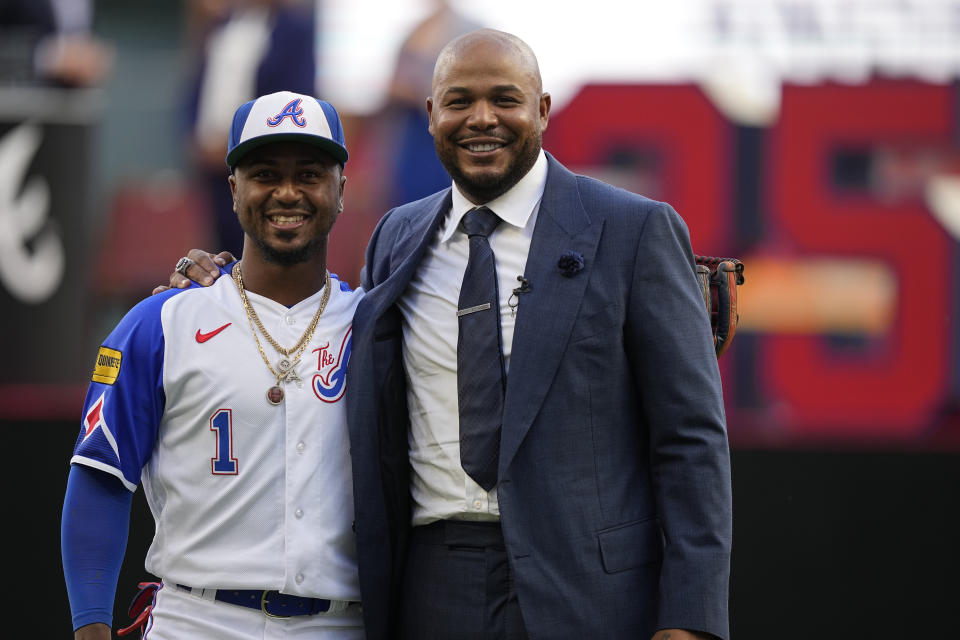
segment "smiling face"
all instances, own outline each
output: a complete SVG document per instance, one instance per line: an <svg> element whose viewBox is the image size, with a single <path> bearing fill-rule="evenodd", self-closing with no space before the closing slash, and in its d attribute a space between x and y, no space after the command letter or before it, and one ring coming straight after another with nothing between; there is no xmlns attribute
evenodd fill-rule
<svg viewBox="0 0 960 640"><path fill-rule="evenodd" d="M525 44L508 34L482 29L455 40L440 53L434 75L432 96L427 99L427 108L430 119L429 129L439 158L463 194L474 204L486 203L508 191L527 173L536 161L542 145L542 134L549 121L550 95L542 92L539 72L535 57Z"/></svg>
<svg viewBox="0 0 960 640"><path fill-rule="evenodd" d="M251 150L237 165L229 179L234 201L234 210L247 237L266 262L288 266L309 260L326 248L328 234L341 210L345 179L338 161L315 146L294 142L276 142Z"/></svg>

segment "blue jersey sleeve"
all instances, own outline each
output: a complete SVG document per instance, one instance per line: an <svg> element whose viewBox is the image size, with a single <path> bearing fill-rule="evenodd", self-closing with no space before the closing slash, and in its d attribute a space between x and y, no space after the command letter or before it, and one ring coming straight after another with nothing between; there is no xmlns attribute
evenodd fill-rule
<svg viewBox="0 0 960 640"><path fill-rule="evenodd" d="M174 289L147 298L130 310L99 348L81 416L81 427L72 462L86 465L117 476L128 490L134 491L139 483L142 469L151 456L165 402L163 379L164 338L161 317L162 307L170 298L184 290Z"/></svg>
<svg viewBox="0 0 960 640"><path fill-rule="evenodd" d="M116 586L127 542L131 507L133 495L116 479L94 469L73 465L68 480L61 525L61 550L64 575L69 598L74 629L97 622L111 625Z"/></svg>

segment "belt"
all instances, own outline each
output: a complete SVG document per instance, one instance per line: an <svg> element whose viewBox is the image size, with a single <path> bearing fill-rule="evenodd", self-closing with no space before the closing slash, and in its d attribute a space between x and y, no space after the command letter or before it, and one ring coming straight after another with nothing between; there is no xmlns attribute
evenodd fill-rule
<svg viewBox="0 0 960 640"><path fill-rule="evenodd" d="M262 611L269 618L286 618L296 616L343 612L352 605L359 605L358 602L312 598L280 593L274 590L194 589L186 585L176 584L179 589L189 591L194 595L207 598L212 591L214 600Z"/></svg>

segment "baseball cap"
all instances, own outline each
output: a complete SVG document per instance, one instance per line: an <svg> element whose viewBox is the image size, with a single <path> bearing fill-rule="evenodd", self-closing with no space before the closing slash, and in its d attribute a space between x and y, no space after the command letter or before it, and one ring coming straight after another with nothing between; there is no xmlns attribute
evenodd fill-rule
<svg viewBox="0 0 960 640"><path fill-rule="evenodd" d="M226 162L231 171L249 151L261 145L283 141L299 142L318 146L339 161L342 165L346 163L348 156L339 115L331 104L311 96L285 91L281 91L259 97L243 104L235 112L229 135Z"/></svg>

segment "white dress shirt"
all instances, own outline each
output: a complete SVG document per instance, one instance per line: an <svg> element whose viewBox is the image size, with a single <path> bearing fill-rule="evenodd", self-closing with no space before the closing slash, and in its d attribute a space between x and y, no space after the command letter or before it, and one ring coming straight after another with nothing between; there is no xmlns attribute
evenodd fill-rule
<svg viewBox="0 0 960 640"><path fill-rule="evenodd" d="M458 300L469 253L469 240L458 226L464 214L476 206L465 198L454 184L452 191L452 206L408 287L398 302L403 318L403 356L407 379L410 420L409 445L412 473L413 525L418 526L440 519L495 520L500 518L495 487L488 493L466 474L460 464L457 378ZM496 262L505 367L509 367L516 311L510 307L512 291L519 286L518 276L523 275L547 174L547 160L542 150L532 169L508 192L485 205L503 220L489 238Z"/></svg>

